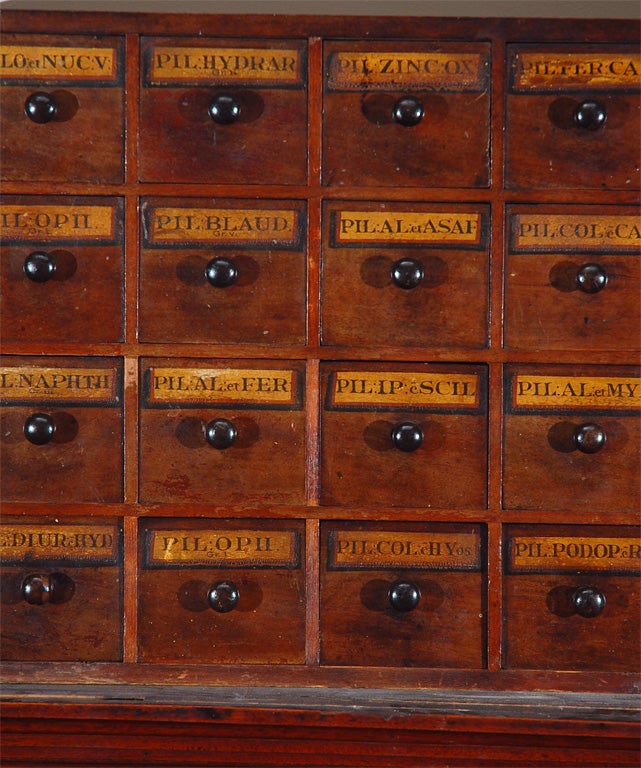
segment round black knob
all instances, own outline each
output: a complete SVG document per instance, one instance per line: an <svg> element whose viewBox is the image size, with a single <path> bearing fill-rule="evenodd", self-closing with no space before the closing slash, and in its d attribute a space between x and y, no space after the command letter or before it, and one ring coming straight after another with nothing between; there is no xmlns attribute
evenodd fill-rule
<svg viewBox="0 0 641 768"><path fill-rule="evenodd" d="M215 258L208 263L206 269L206 278L211 285L216 287L223 288L230 286L235 283L238 278L238 270L236 266L231 260L224 258Z"/></svg>
<svg viewBox="0 0 641 768"><path fill-rule="evenodd" d="M576 427L574 431L573 439L576 449L585 454L592 454L597 452L602 449L606 442L606 435L603 429L597 425L592 423L586 423Z"/></svg>
<svg viewBox="0 0 641 768"><path fill-rule="evenodd" d="M231 611L237 606L240 597L238 589L234 583L230 581L224 581L216 584L209 589L207 596L208 603L212 609L219 613L226 613Z"/></svg>
<svg viewBox="0 0 641 768"><path fill-rule="evenodd" d="M23 269L27 277L34 282L39 283L44 283L50 280L54 276L56 269L56 262L53 256L45 252L39 251L35 251L28 255L25 261Z"/></svg>
<svg viewBox="0 0 641 768"><path fill-rule="evenodd" d="M393 427L391 435L393 443L396 448L404 452L412 452L418 449L421 445L423 441L423 433L421 429L418 425L409 422L405 422Z"/></svg>
<svg viewBox="0 0 641 768"><path fill-rule="evenodd" d="M421 122L424 116L424 109L422 103L414 97L407 96L398 100L395 104L393 108L392 114L394 121L400 125L409 127L414 126Z"/></svg>
<svg viewBox="0 0 641 768"><path fill-rule="evenodd" d="M576 274L575 281L577 287L585 293L590 294L597 293L603 289L607 282L607 275L601 266L595 263L589 263L580 267Z"/></svg>
<svg viewBox="0 0 641 768"><path fill-rule="evenodd" d="M572 602L575 612L579 615L585 618L592 618L598 616L604 609L606 602L606 598L602 591L595 587L591 586L583 586L576 589L572 597Z"/></svg>
<svg viewBox="0 0 641 768"><path fill-rule="evenodd" d="M233 423L225 419L217 419L208 423L205 428L205 434L207 443L214 448L221 450L229 448L235 441L237 437L237 430Z"/></svg>
<svg viewBox="0 0 641 768"><path fill-rule="evenodd" d="M607 119L607 115L604 107L596 101L588 100L578 105L575 110L573 117L575 125L582 129L590 131L595 131L601 128L605 123Z"/></svg>
<svg viewBox="0 0 641 768"><path fill-rule="evenodd" d="M404 258L395 262L392 266L390 274L393 284L398 287L405 290L409 290L418 286L424 277L424 271L420 262L410 258Z"/></svg>
<svg viewBox="0 0 641 768"><path fill-rule="evenodd" d="M402 612L408 612L414 610L418 605L421 596L420 589L415 585L409 582L403 580L399 580L390 586L388 594L390 605L396 610Z"/></svg>
<svg viewBox="0 0 641 768"><path fill-rule="evenodd" d="M39 124L45 124L51 122L57 116L58 108L56 101L51 95L45 92L35 92L28 97L25 102L25 113L32 122Z"/></svg>
<svg viewBox="0 0 641 768"><path fill-rule="evenodd" d="M50 415L43 413L35 413L28 417L24 425L24 433L27 440L34 445L44 445L48 443L53 439L56 432L56 425L54 420Z"/></svg>
<svg viewBox="0 0 641 768"><path fill-rule="evenodd" d="M24 601L32 605L40 605L51 602L53 595L54 585L54 581L51 576L39 574L30 574L22 581L21 593Z"/></svg>
<svg viewBox="0 0 641 768"><path fill-rule="evenodd" d="M214 96L210 103L208 111L210 116L214 122L220 125L227 125L232 124L238 120L241 114L241 106L237 99L229 94L221 93Z"/></svg>

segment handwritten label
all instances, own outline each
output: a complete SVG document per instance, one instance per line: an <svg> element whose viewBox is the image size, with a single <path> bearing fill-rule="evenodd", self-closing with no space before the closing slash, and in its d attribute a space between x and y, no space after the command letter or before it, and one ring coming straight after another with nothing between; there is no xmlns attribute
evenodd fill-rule
<svg viewBox="0 0 641 768"><path fill-rule="evenodd" d="M514 55L512 64L513 70L513 86L516 91L584 91L588 89L624 90L631 89L637 90L641 85L641 54L613 51L600 53L576 52L543 52L521 51Z"/></svg>
<svg viewBox="0 0 641 768"><path fill-rule="evenodd" d="M299 566L300 556L299 534L294 531L256 530L249 529L237 530L191 529L193 530L156 530L149 532L149 542L147 564L152 566L165 565L169 566L187 564L192 565L250 567L270 566L295 567Z"/></svg>
<svg viewBox="0 0 641 768"><path fill-rule="evenodd" d="M298 372L293 370L255 369L209 369L153 367L149 369L150 384L148 400L150 404L169 404L185 402L252 404L278 406L298 406Z"/></svg>
<svg viewBox="0 0 641 768"><path fill-rule="evenodd" d="M46 81L51 80L114 81L117 77L117 50L109 47L28 46L15 45L0 45L0 77L10 79Z"/></svg>
<svg viewBox="0 0 641 768"><path fill-rule="evenodd" d="M68 560L76 562L115 561L119 539L118 528L113 525L0 525L0 557L3 562L21 562L25 560Z"/></svg>
<svg viewBox="0 0 641 768"><path fill-rule="evenodd" d="M511 217L512 244L515 250L539 249L566 250L629 250L638 251L641 246L641 222L639 216L616 215L602 216L579 214L516 214Z"/></svg>
<svg viewBox="0 0 641 768"><path fill-rule="evenodd" d="M59 401L89 401L93 403L111 403L117 400L118 369L96 368L58 368L31 366L22 367L0 367L0 400L7 402L18 401L39 401L44 399Z"/></svg>
<svg viewBox="0 0 641 768"><path fill-rule="evenodd" d="M397 371L379 372L355 370L357 371L337 371L332 375L329 387L330 405L338 407L343 406L403 406L437 408L476 408L480 403L479 374L402 372Z"/></svg>
<svg viewBox="0 0 641 768"><path fill-rule="evenodd" d="M475 570L480 568L480 542L477 534L466 532L451 533L382 531L343 531L339 530L330 532L329 541L329 557L330 567L334 569L376 568L449 569Z"/></svg>
<svg viewBox="0 0 641 768"><path fill-rule="evenodd" d="M274 245L292 246L298 244L300 237L300 229L298 225L298 212L294 210L245 209L166 208L162 207L149 210L147 236L148 242L160 244L174 243L207 242L232 242L236 244L268 243Z"/></svg>
<svg viewBox="0 0 641 768"><path fill-rule="evenodd" d="M155 45L151 48L146 84L155 85L200 81L209 84L213 81L224 84L246 84L258 86L274 85L279 86L296 85L302 83L302 61L299 50L293 49L265 48L231 48Z"/></svg>
<svg viewBox="0 0 641 768"><path fill-rule="evenodd" d="M576 377L536 375L515 375L513 382L513 403L515 407L534 408L590 408L622 410L637 409L641 406L641 378L619 377Z"/></svg>
<svg viewBox="0 0 641 768"><path fill-rule="evenodd" d="M546 570L576 570L585 569L604 571L638 571L641 567L641 541L629 538L569 537L539 536L517 536L510 539L508 545L509 564L511 569L517 571Z"/></svg>
<svg viewBox="0 0 641 768"><path fill-rule="evenodd" d="M480 244L482 231L481 223L482 218L480 213L426 212L403 211L399 212L381 212L345 210L336 212L335 217L334 238L337 243L395 242L400 243L451 243Z"/></svg>
<svg viewBox="0 0 641 768"><path fill-rule="evenodd" d="M45 240L88 240L111 241L115 239L115 208L108 206L33 205L29 204L22 205L8 204L2 206L0 213L0 239L8 241L20 241L27 238Z"/></svg>
<svg viewBox="0 0 641 768"><path fill-rule="evenodd" d="M466 50L446 51L389 52L381 51L344 51L332 53L328 63L328 88L338 90L393 89L397 88L444 91L476 91L484 89L489 69L489 56L484 53Z"/></svg>

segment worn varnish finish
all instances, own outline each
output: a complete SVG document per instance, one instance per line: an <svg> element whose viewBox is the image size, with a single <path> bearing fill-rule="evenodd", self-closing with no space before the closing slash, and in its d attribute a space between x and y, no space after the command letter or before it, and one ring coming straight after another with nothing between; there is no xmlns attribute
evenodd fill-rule
<svg viewBox="0 0 641 768"><path fill-rule="evenodd" d="M638 765L639 667L639 244L639 36L636 22L598 21L30 13L9 11L2 14L2 369L2 554L3 760L6 764L269 765Z"/></svg>

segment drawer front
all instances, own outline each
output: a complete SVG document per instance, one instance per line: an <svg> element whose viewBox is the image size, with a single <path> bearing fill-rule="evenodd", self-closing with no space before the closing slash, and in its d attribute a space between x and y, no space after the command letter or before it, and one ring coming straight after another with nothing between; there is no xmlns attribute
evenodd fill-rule
<svg viewBox="0 0 641 768"><path fill-rule="evenodd" d="M638 137L640 116L641 57L637 48L621 46L509 46L508 51L510 78L506 103L506 185L515 188L539 187L554 188L582 187L587 188L632 189L639 187L641 158Z"/></svg>
<svg viewBox="0 0 641 768"><path fill-rule="evenodd" d="M0 412L2 423L0 464L2 472L2 498L7 501L79 502L117 502L123 499L122 360L114 358L38 358L4 357L0 362Z"/></svg>
<svg viewBox="0 0 641 768"><path fill-rule="evenodd" d="M25 524L24 518L18 522L5 518L0 526L0 573L2 601L1 656L4 661L122 661L122 538L120 525L113 521L78 518L66 521L37 519Z"/></svg>
<svg viewBox="0 0 641 768"><path fill-rule="evenodd" d="M400 187L484 187L488 185L489 163L490 46L485 43L429 44L422 42L371 42L333 41L325 44L325 85L323 107L323 179L325 184Z"/></svg>
<svg viewBox="0 0 641 768"><path fill-rule="evenodd" d="M233 520L158 520L142 522L140 539L142 567L139 574L139 661L155 662L256 664L260 663L303 664L305 657L305 630L304 523L296 521Z"/></svg>
<svg viewBox="0 0 641 768"><path fill-rule="evenodd" d="M322 525L321 574L321 664L366 666L479 668L485 665L484 637L485 613L484 545L480 525L429 525L396 523L369 525L346 523L328 523Z"/></svg>
<svg viewBox="0 0 641 768"><path fill-rule="evenodd" d="M484 347L487 343L489 256L487 238L489 210L481 205L474 207L385 203L327 203L324 212L322 271L322 341L328 345L414 345ZM376 323L372 322L372 311L376 312Z"/></svg>
<svg viewBox="0 0 641 768"><path fill-rule="evenodd" d="M510 366L506 373L506 410L504 428L504 458L503 503L506 508L617 511L639 511L641 476L640 469L639 408L641 397L641 382L638 369L631 367L556 367Z"/></svg>
<svg viewBox="0 0 641 768"><path fill-rule="evenodd" d="M639 672L639 655L641 616L640 584L641 546L637 529L626 528L514 526L509 528L506 551L504 646L507 668L577 670L597 670L617 672Z"/></svg>
<svg viewBox="0 0 641 768"><path fill-rule="evenodd" d="M122 38L113 37L87 37L37 36L4 33L0 53L0 86L3 108L0 120L1 147L0 162L3 180L45 181L122 182L124 170L124 50Z"/></svg>
<svg viewBox="0 0 641 768"><path fill-rule="evenodd" d="M164 502L296 504L305 502L305 422L303 408L304 364L285 361L165 360L143 360L142 367L143 402L140 417L141 500Z"/></svg>
<svg viewBox="0 0 641 768"><path fill-rule="evenodd" d="M304 204L292 201L214 200L180 200L155 198L143 202L143 246L140 268L140 336L143 341L167 341L272 344L304 344L306 339L306 260L305 237L306 221Z"/></svg>
<svg viewBox="0 0 641 768"><path fill-rule="evenodd" d="M8 341L37 341L117 342L123 340L124 326L124 208L122 199L74 197L72 202L62 197L40 197L8 196L1 199L0 228L0 275L3 300L3 316L0 331L2 339Z"/></svg>
<svg viewBox="0 0 641 768"><path fill-rule="evenodd" d="M142 38L142 79L140 109L141 129L141 179L147 181L185 181L238 184L305 184L307 177L307 137L306 44L300 40L246 40Z"/></svg>
<svg viewBox="0 0 641 768"><path fill-rule="evenodd" d="M515 206L508 210L509 242L506 263L505 336L506 346L516 348L603 350L638 349L641 320L639 297L641 290L641 226L638 208Z"/></svg>
<svg viewBox="0 0 641 768"><path fill-rule="evenodd" d="M481 508L486 507L486 372L484 366L424 364L371 364L345 362L322 365L322 389L324 396L321 430L321 503L326 504L404 506L408 507ZM442 480L455 474L460 479L455 484Z"/></svg>

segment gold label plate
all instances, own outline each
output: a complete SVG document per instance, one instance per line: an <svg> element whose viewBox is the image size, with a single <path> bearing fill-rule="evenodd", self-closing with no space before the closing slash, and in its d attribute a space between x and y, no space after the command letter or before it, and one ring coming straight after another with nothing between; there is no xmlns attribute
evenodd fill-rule
<svg viewBox="0 0 641 768"><path fill-rule="evenodd" d="M458 50L449 52L435 51L397 52L377 51L342 51L331 54L328 63L328 88L334 90L350 90L403 89L460 92L485 90L489 69L489 55L475 51Z"/></svg>
<svg viewBox="0 0 641 768"><path fill-rule="evenodd" d="M36 560L61 560L91 563L115 563L118 554L119 532L116 525L5 525L0 525L0 559L4 562L9 563Z"/></svg>
<svg viewBox="0 0 641 768"><path fill-rule="evenodd" d="M328 539L329 555L329 568L333 570L400 568L431 570L447 569L454 570L479 570L481 566L481 546L479 537L476 533L464 532L449 533L435 532L377 531L347 531L337 530L331 532Z"/></svg>
<svg viewBox="0 0 641 768"><path fill-rule="evenodd" d="M633 251L638 252L641 247L641 221L639 215L611 215L607 216L579 214L531 214L512 214L511 219L511 244L514 250L601 251Z"/></svg>
<svg viewBox="0 0 641 768"><path fill-rule="evenodd" d="M40 240L111 241L115 239L116 223L116 208L111 206L99 206L87 205L79 206L61 205L3 204L0 214L0 239L8 241Z"/></svg>
<svg viewBox="0 0 641 768"><path fill-rule="evenodd" d="M298 532L292 531L241 529L203 529L175 530L154 530L148 532L146 565L150 567L190 565L196 566L258 567L276 567L295 568L300 566L300 545Z"/></svg>
<svg viewBox="0 0 641 768"><path fill-rule="evenodd" d="M527 375L514 375L512 390L512 402L514 407L532 409L560 408L579 409L638 410L641 406L641 378L627 377L584 377L549 375Z"/></svg>
<svg viewBox="0 0 641 768"><path fill-rule="evenodd" d="M186 244L197 242L216 244L229 242L237 245L248 244L268 244L273 247L282 246L296 246L300 240L299 213L293 210L211 208L158 207L149 209L146 219L146 241L151 244Z"/></svg>
<svg viewBox="0 0 641 768"><path fill-rule="evenodd" d="M511 571L551 571L568 570L572 571L586 569L594 571L637 572L641 569L641 541L629 538L529 536L515 536L508 541L508 560Z"/></svg>
<svg viewBox="0 0 641 768"><path fill-rule="evenodd" d="M518 92L608 90L638 90L641 86L641 55L637 53L616 51L596 53L584 52L542 52L520 51L515 53L512 61L513 81L513 89Z"/></svg>
<svg viewBox="0 0 641 768"><path fill-rule="evenodd" d="M478 408L480 403L479 375L475 373L426 373L416 372L347 370L332 373L328 387L328 407L400 407L404 406L414 408Z"/></svg>
<svg viewBox="0 0 641 768"><path fill-rule="evenodd" d="M71 401L110 404L118 401L119 370L115 368L79 368L27 366L13 367L4 365L0 370L0 401L7 402L40 401Z"/></svg>
<svg viewBox="0 0 641 768"><path fill-rule="evenodd" d="M147 70L147 85L167 85L185 83L267 86L297 86L303 83L302 58L299 51L295 49L265 48L234 48L179 46L159 44L152 47L149 54L149 64Z"/></svg>
<svg viewBox="0 0 641 768"><path fill-rule="evenodd" d="M170 405L176 403L186 403L254 405L268 407L300 407L301 399L299 375L297 371L284 369L216 369L151 367L148 371L148 404Z"/></svg>
<svg viewBox="0 0 641 768"><path fill-rule="evenodd" d="M53 81L115 81L118 77L118 60L117 49L110 47L74 47L50 45L46 46L20 45L0 45L0 78L8 80Z"/></svg>
<svg viewBox="0 0 641 768"><path fill-rule="evenodd" d="M395 212L342 210L335 212L333 233L335 245L380 242L388 243L445 244L463 244L467 246L480 246L482 241L482 217L481 213L395 211Z"/></svg>

